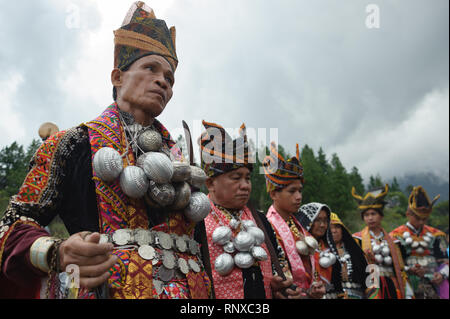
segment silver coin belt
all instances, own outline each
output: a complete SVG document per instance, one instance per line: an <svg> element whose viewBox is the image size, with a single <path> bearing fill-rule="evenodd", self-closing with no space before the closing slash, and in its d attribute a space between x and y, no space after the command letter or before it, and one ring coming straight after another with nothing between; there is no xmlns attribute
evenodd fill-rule
<svg viewBox="0 0 450 319"><path fill-rule="evenodd" d="M161 294L163 284L175 279L182 279L191 271L198 273L203 269L203 265L199 257L200 249L199 244L194 240L185 235L181 236L174 234L169 234L159 231L155 231L143 229L120 229L110 234L100 234L100 243L105 243L110 242L114 244L116 250L137 250L140 257L146 260L151 260L154 267L153 274L154 279L153 284L158 294ZM194 258L184 258L179 255L184 255L189 254L194 256Z"/></svg>
<svg viewBox="0 0 450 319"><path fill-rule="evenodd" d="M432 269L434 268L438 265L434 256L411 256L406 259L406 264L408 267L412 267L417 264L425 268L429 268Z"/></svg>
<svg viewBox="0 0 450 319"><path fill-rule="evenodd" d="M352 282L342 282L342 287L345 289L359 289L363 287L360 284Z"/></svg>

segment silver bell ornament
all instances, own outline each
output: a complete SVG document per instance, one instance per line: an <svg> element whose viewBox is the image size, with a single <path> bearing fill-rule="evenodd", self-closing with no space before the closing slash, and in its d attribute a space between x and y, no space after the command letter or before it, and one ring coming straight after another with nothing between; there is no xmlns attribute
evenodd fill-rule
<svg viewBox="0 0 450 319"><path fill-rule="evenodd" d="M232 229L237 229L241 223L241 222L234 218L231 219L229 224Z"/></svg>
<svg viewBox="0 0 450 319"><path fill-rule="evenodd" d="M104 147L99 149L94 156L93 163L93 169L95 173L102 181L106 182L110 182L114 180L119 176L123 169L123 161L121 156L118 151L112 148L108 147Z"/></svg>
<svg viewBox="0 0 450 319"><path fill-rule="evenodd" d="M387 257L384 257L383 261L385 264L389 266L392 265L392 258L389 256L385 256Z"/></svg>
<svg viewBox="0 0 450 319"><path fill-rule="evenodd" d="M382 263L384 259L382 255L380 254L375 254L375 259L378 264L381 264Z"/></svg>
<svg viewBox="0 0 450 319"><path fill-rule="evenodd" d="M174 202L175 196L175 189L172 184L167 183L165 184L157 184L153 181L151 179L149 182L149 187L148 194L151 199L158 204L163 207L170 205Z"/></svg>
<svg viewBox="0 0 450 319"><path fill-rule="evenodd" d="M242 220L241 223L244 229L246 229L246 230L251 227L256 227L256 224L251 220Z"/></svg>
<svg viewBox="0 0 450 319"><path fill-rule="evenodd" d="M409 232L407 231L405 231L402 236L404 239L409 238L407 237L411 237Z"/></svg>
<svg viewBox="0 0 450 319"><path fill-rule="evenodd" d="M255 246L251 248L251 254L256 260L263 261L268 259L268 256L265 250L260 246Z"/></svg>
<svg viewBox="0 0 450 319"><path fill-rule="evenodd" d="M139 198L143 196L147 191L149 184L149 182L143 170L136 166L127 166L122 172L120 176L120 185L123 192L128 196L132 198Z"/></svg>
<svg viewBox="0 0 450 319"><path fill-rule="evenodd" d="M237 235L234 240L234 244L237 250L241 252L248 252L253 245L255 244L255 240L254 238L249 232L245 231L240 231Z"/></svg>
<svg viewBox="0 0 450 319"><path fill-rule="evenodd" d="M191 175L191 167L188 163L184 162L176 161L172 163L173 165L173 173L171 181L174 182L182 182L187 181L190 179Z"/></svg>
<svg viewBox="0 0 450 319"><path fill-rule="evenodd" d="M234 266L234 262L233 258L230 254L226 253L223 253L217 257L215 261L214 266L216 270L221 276L225 276L227 275L233 270Z"/></svg>
<svg viewBox="0 0 450 319"><path fill-rule="evenodd" d="M140 134L137 140L137 142L140 148L145 152L155 152L159 150L161 148L162 144L162 138L160 133L156 131L148 129L140 133Z"/></svg>
<svg viewBox="0 0 450 319"><path fill-rule="evenodd" d="M372 248L373 253L377 254L380 253L381 249L381 246L377 244L375 244Z"/></svg>
<svg viewBox="0 0 450 319"><path fill-rule="evenodd" d="M319 245L317 241L314 237L310 236L306 236L304 240L307 245L311 248L315 250L319 248Z"/></svg>
<svg viewBox="0 0 450 319"><path fill-rule="evenodd" d="M203 169L193 165L191 165L191 176L188 182L193 186L199 189L203 186L207 178L207 176L203 170Z"/></svg>
<svg viewBox="0 0 450 319"><path fill-rule="evenodd" d="M330 253L329 256L330 261L331 265L335 264L336 260L337 260L335 255L332 253Z"/></svg>
<svg viewBox="0 0 450 319"><path fill-rule="evenodd" d="M433 238L428 236L424 236L423 240L429 244L433 241Z"/></svg>
<svg viewBox="0 0 450 319"><path fill-rule="evenodd" d="M385 257L390 255L390 250L388 246L383 246L383 248L381 250L381 254Z"/></svg>
<svg viewBox="0 0 450 319"><path fill-rule="evenodd" d="M419 247L419 242L415 241L413 241L413 243L411 245L412 248L415 249Z"/></svg>
<svg viewBox="0 0 450 319"><path fill-rule="evenodd" d="M184 182L179 184L175 184L175 193L176 193L174 202L173 203L170 207L171 209L176 210L181 210L185 208L189 205L191 196L191 189L188 183Z"/></svg>
<svg viewBox="0 0 450 319"><path fill-rule="evenodd" d="M234 257L234 263L240 268L246 269L251 267L255 262L254 258L253 257L250 253L246 252L238 252Z"/></svg>
<svg viewBox="0 0 450 319"><path fill-rule="evenodd" d="M231 242L228 242L224 245L223 246L224 251L227 253L231 254L235 252L236 250L234 246L233 242L229 241Z"/></svg>
<svg viewBox="0 0 450 319"><path fill-rule="evenodd" d="M422 248L427 248L428 247L428 243L424 240L420 242L419 241L420 246L424 247Z"/></svg>
<svg viewBox="0 0 450 319"><path fill-rule="evenodd" d="M144 159L139 161L138 165L142 168L149 179L159 184L169 183L172 177L173 173L173 165L171 161L167 156L162 153L158 152L147 152L143 158Z"/></svg>
<svg viewBox="0 0 450 319"><path fill-rule="evenodd" d="M191 196L190 201L188 205L184 211L185 216L192 222L199 222L203 220L209 214L211 210L211 206L209 198L204 193L200 192L194 192Z"/></svg>
<svg viewBox="0 0 450 319"><path fill-rule="evenodd" d="M254 238L255 242L255 245L258 246L262 244L264 242L265 238L264 232L259 228L257 227L248 227L246 231L250 233Z"/></svg>
<svg viewBox="0 0 450 319"><path fill-rule="evenodd" d="M330 267L332 265L331 262L330 258L324 256L319 259L319 263L321 267L326 268Z"/></svg>
<svg viewBox="0 0 450 319"><path fill-rule="evenodd" d="M425 250L421 247L419 247L414 251L419 254L423 254Z"/></svg>
<svg viewBox="0 0 450 319"><path fill-rule="evenodd" d="M413 238L411 237L409 237L405 239L405 244L407 245L411 245L413 242Z"/></svg>
<svg viewBox="0 0 450 319"><path fill-rule="evenodd" d="M230 228L226 226L219 226L213 231L212 235L212 239L214 243L221 245L223 245L230 241L232 236L232 232Z"/></svg>
<svg viewBox="0 0 450 319"><path fill-rule="evenodd" d="M305 255L305 256L309 254L309 248L304 241L297 241L296 244L296 248L300 255Z"/></svg>

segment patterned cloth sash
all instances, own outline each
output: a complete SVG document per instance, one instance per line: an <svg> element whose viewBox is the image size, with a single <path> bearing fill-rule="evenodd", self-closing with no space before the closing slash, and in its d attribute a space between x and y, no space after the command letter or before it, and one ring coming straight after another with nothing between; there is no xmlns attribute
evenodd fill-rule
<svg viewBox="0 0 450 319"><path fill-rule="evenodd" d="M268 209L267 218L273 226L278 234L282 240L284 246L285 252L288 258L294 283L298 286L302 288L308 289L310 285L303 262L297 251L296 246L296 242L292 233L288 225L275 209L273 205ZM305 231L295 218L293 219L299 231L306 235ZM315 272L314 268L315 266L314 257L310 255L311 264L313 268L312 274Z"/></svg>
<svg viewBox="0 0 450 319"><path fill-rule="evenodd" d="M392 239L386 231L382 229L383 235L384 233L384 238L387 242L389 247L393 262L394 269L396 281L400 295L400 299L404 299L405 288L403 278L401 273L401 269L402 265L401 260L397 248ZM370 234L369 229L367 226L361 231L362 243L362 248L365 253L367 250L372 251L371 237Z"/></svg>
<svg viewBox="0 0 450 319"><path fill-rule="evenodd" d="M212 271L214 288L217 299L244 299L243 275L241 269L236 266L228 276L221 276L212 266ZM217 227L221 226L218 220L210 213L205 220L208 244L212 264L219 255L223 254L223 249L220 245L216 244L212 240L212 233ZM260 261L259 263L263 277L266 298L272 298L270 282L272 275L271 261L269 253L264 242L261 246L266 252L269 257L266 261ZM224 225L228 226L229 222L220 210L211 201L211 207ZM250 210L245 206L240 220L251 220L255 222Z"/></svg>

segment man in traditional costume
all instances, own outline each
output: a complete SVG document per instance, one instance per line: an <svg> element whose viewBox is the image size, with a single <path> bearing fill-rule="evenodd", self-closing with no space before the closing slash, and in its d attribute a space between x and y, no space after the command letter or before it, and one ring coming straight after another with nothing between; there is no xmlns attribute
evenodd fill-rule
<svg viewBox="0 0 450 319"><path fill-rule="evenodd" d="M0 222L0 297L101 298L208 298L211 292L209 279L205 272L199 252L199 244L194 239L195 222L187 215L185 207L195 195L187 183L188 177L180 175L175 166L177 160L182 165L183 157L167 130L157 119L171 98L175 72L178 62L175 50L175 27L168 29L164 21L156 18L152 9L139 1L132 5L121 27L114 32L115 38L114 69L111 75L115 101L96 119L68 130L59 132L47 139L34 156L31 169L17 195L12 197L4 217ZM71 236L64 241L51 237L44 229L56 215L60 216ZM58 280L64 273L69 280Z"/></svg>
<svg viewBox="0 0 450 319"><path fill-rule="evenodd" d="M309 297L318 299L322 298L325 293L325 286L322 281L316 279L314 275L318 266L311 249L298 249L298 245L306 245L312 238L308 231L302 227L300 223L294 216L301 206L303 185L304 181L303 176L303 168L300 162L298 143L296 146L296 156L286 160L278 152L274 143L271 143L270 155L266 156L263 162L266 181L266 189L273 201L273 205L268 210L266 216L275 231L278 240L285 258L283 263L285 276L292 279L295 285L308 292Z"/></svg>
<svg viewBox="0 0 450 319"><path fill-rule="evenodd" d="M317 243L315 250L311 252L315 261L316 266L315 273L315 277L320 280L325 284L326 292L324 299L337 299L339 290L341 292L341 282L338 277L341 272L340 264L336 257L338 254L330 229L331 211L329 207L325 204L313 202L301 206L298 212L295 216L303 227L313 236Z"/></svg>
<svg viewBox="0 0 450 319"><path fill-rule="evenodd" d="M386 203L384 199L388 193L388 184L383 187L370 191L363 197L357 194L354 186L352 189L352 195L358 203L358 211L367 226L360 232L353 234L365 253L371 270L369 270L372 280L366 281L367 285L366 295L368 299L405 299L406 285L406 274L404 271L404 265L401 253L396 241L382 228L381 223L384 216L383 210Z"/></svg>
<svg viewBox="0 0 450 319"><path fill-rule="evenodd" d="M439 287L446 279L448 283L448 268L442 267L446 260L446 248L445 233L433 227L425 225L432 211L434 203L439 199L440 195L436 196L431 202L423 186L418 186L413 188L408 201L408 207L406 214L408 221L405 225L400 226L391 232L390 236L397 239L400 243L403 256L405 262L409 281L414 291L414 295L416 299L439 299L438 290Z"/></svg>
<svg viewBox="0 0 450 319"><path fill-rule="evenodd" d="M367 261L364 253L361 248L352 236L352 234L340 219L337 214L331 212L331 222L330 229L337 251L337 261L340 263L341 269L340 273L333 274L332 282L335 287L341 287L341 291L336 291L338 298L345 299L365 299L366 282L367 272L366 274Z"/></svg>
<svg viewBox="0 0 450 319"><path fill-rule="evenodd" d="M212 269L213 286L216 298L221 299L235 299L300 298L300 288L286 289L283 296L282 291L293 283L291 279L284 280L278 276L273 275L273 265L277 264L279 256L276 252L277 243L275 235L268 221L262 213L250 209L247 205L251 192L251 183L250 176L253 166L244 124L240 128L238 136L234 141L221 125L202 121L206 130L199 139L202 167L208 177L206 181L212 210L205 220L208 246Z"/></svg>

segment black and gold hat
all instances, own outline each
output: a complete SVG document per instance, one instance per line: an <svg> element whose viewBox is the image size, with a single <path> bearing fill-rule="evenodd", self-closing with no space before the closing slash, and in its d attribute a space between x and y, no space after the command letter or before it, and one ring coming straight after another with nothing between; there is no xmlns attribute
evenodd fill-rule
<svg viewBox="0 0 450 319"><path fill-rule="evenodd" d="M416 215L421 218L428 218L431 214L434 203L440 198L440 195L435 196L431 202L426 191L422 186L417 186L413 188L413 189L409 197L408 202L408 210Z"/></svg>
<svg viewBox="0 0 450 319"><path fill-rule="evenodd" d="M356 194L356 190L355 187L352 187L352 195L355 199L357 201L359 214L360 212L361 216L366 210L371 209L377 210L383 216L383 210L386 203L383 199L387 196L389 188L387 183L384 187L377 188L368 192L364 197L360 196L361 195Z"/></svg>
<svg viewBox="0 0 450 319"><path fill-rule="evenodd" d="M164 57L170 64L174 73L178 63L176 52L175 41L176 34L175 27L168 28L164 20L157 19L152 8L148 7L143 1L137 1L132 5L127 14L120 29L114 31L114 41L115 45L114 62L114 67L123 70L130 66L135 61L147 55L155 54Z"/></svg>

